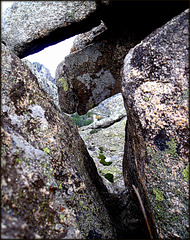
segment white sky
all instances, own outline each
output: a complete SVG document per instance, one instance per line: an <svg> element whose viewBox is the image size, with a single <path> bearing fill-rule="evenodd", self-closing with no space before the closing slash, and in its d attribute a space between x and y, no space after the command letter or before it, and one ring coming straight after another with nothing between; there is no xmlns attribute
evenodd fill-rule
<svg viewBox="0 0 190 240"><path fill-rule="evenodd" d="M55 45L53 45L35 54L27 56L26 59L27 59L32 62L38 62L42 64L50 70L52 77L55 77L55 72L57 67L60 62L64 60L65 56L67 56L70 52L74 39L76 36L73 37L68 39L67 39ZM1 1L1 15L5 10L5 9L11 6L14 2L15 1Z"/></svg>

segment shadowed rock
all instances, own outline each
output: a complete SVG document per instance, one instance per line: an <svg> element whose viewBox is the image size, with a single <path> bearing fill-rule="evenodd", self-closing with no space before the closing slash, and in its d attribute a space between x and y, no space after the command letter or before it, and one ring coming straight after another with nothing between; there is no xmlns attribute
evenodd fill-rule
<svg viewBox="0 0 190 240"><path fill-rule="evenodd" d="M74 41L72 47L70 51L71 53L77 51L81 50L88 45L92 43L92 41L107 29L107 28L103 22L101 20L101 24L99 26L95 27L89 31L84 33L82 33L78 35L77 36Z"/></svg>
<svg viewBox="0 0 190 240"><path fill-rule="evenodd" d="M60 239L65 238L69 239L78 238L85 238L93 231L105 238L114 238L114 229L111 223L110 216L105 206L104 200L110 199L106 188L97 172L94 162L88 153L84 143L80 137L77 129L74 125L69 117L59 112L53 101L42 89L38 83L36 78L29 69L27 65L24 63L6 47L2 44L1 95L2 100L1 135L2 139L1 144L1 181L3 221L3 236L10 238L16 237L21 238L36 237ZM18 225L9 232L10 226L14 225L14 221Z"/></svg>
<svg viewBox="0 0 190 240"><path fill-rule="evenodd" d="M128 53L125 59L122 73L123 77L122 82L122 92L127 113L126 140L123 166L125 182L130 190L134 184L138 188L149 216L153 216L153 218L149 217L149 222L152 227L155 224L159 238L177 238L184 239L189 237L188 228L189 228L188 199L189 194L188 189L188 179L187 174L189 170L188 159L189 154L188 107L188 95L189 59L189 12L187 10L180 15L174 18L162 27L152 33Z"/></svg>

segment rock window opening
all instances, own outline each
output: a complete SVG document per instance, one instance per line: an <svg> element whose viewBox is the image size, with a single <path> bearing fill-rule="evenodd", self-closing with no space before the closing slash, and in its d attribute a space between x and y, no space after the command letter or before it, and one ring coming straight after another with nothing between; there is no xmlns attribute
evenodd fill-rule
<svg viewBox="0 0 190 240"><path fill-rule="evenodd" d="M122 163L124 148L126 113L121 94L117 94L107 99L94 108L88 111L85 115L79 116L77 113L69 114L79 129L79 132L87 147L89 153L95 162L98 172L107 188L110 193L115 193L117 194L121 192L125 189L122 170ZM55 77L55 72L58 64L63 60L65 56L69 55L72 50L71 48L76 37L77 36L72 37L52 46L50 46L37 53L28 56L22 59L29 67L38 80L43 89L52 97L56 105L59 107L58 95Z"/></svg>
<svg viewBox="0 0 190 240"><path fill-rule="evenodd" d="M73 42L76 37L77 36L72 36L74 37L71 37L54 45L47 47L40 51L34 54L32 54L24 58L23 59L23 60L27 60L31 62L38 62L42 64L47 68L48 68L50 72L52 77L55 79L55 72L57 67L59 63L63 61L65 57L66 56L70 54L70 50L72 46Z"/></svg>
<svg viewBox="0 0 190 240"><path fill-rule="evenodd" d="M77 36L73 36L73 37L67 39L57 44L48 47L43 49L43 50L34 54L32 54L22 59L22 61L26 63L34 75L36 76L39 83L46 92L53 98L54 102L58 107L59 109L58 92L55 77L55 72L58 64L64 60L65 56L69 55L73 42L76 37Z"/></svg>

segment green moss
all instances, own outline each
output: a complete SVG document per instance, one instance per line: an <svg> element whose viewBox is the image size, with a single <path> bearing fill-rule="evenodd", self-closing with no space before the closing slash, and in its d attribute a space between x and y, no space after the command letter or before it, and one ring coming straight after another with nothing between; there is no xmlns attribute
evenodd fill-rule
<svg viewBox="0 0 190 240"><path fill-rule="evenodd" d="M189 179L189 163L183 171L183 175L186 182L187 181L188 183Z"/></svg>
<svg viewBox="0 0 190 240"><path fill-rule="evenodd" d="M69 87L67 82L64 77L61 78L57 80L61 83L61 85L64 89L64 91L68 91Z"/></svg>
<svg viewBox="0 0 190 240"><path fill-rule="evenodd" d="M18 162L20 164L23 160L20 158L16 158L16 162Z"/></svg>
<svg viewBox="0 0 190 240"><path fill-rule="evenodd" d="M99 161L102 165L107 166L111 165L113 163L111 162L106 162L105 160L106 158L103 154L103 147L99 147L100 152L98 158L99 159L101 160Z"/></svg>
<svg viewBox="0 0 190 240"><path fill-rule="evenodd" d="M158 188L153 188L153 192L156 196L156 200L159 201L163 201L164 199L163 194L162 190L161 192Z"/></svg>
<svg viewBox="0 0 190 240"><path fill-rule="evenodd" d="M88 106L91 108L93 108L94 104L93 103Z"/></svg>
<svg viewBox="0 0 190 240"><path fill-rule="evenodd" d="M153 156L151 155L155 154L155 152L151 147L147 146L147 152L148 156Z"/></svg>
<svg viewBox="0 0 190 240"><path fill-rule="evenodd" d="M104 176L107 180L113 183L114 182L114 178L113 174L109 173L106 173Z"/></svg>
<svg viewBox="0 0 190 240"><path fill-rule="evenodd" d="M166 144L168 147L168 149L166 149L166 152L170 154L171 156L175 158L178 157L177 150L177 144L174 138L170 138L170 141L166 142Z"/></svg>
<svg viewBox="0 0 190 240"><path fill-rule="evenodd" d="M98 157L99 160L100 158L100 163L105 166L108 166L112 164L112 162L107 162L105 161L106 157L102 154L100 153Z"/></svg>
<svg viewBox="0 0 190 240"><path fill-rule="evenodd" d="M144 101L147 102L149 101L149 98L148 97L144 97Z"/></svg>
<svg viewBox="0 0 190 240"><path fill-rule="evenodd" d="M103 147L99 147L100 153L103 153Z"/></svg>
<svg viewBox="0 0 190 240"><path fill-rule="evenodd" d="M94 134L98 132L100 130L96 129L94 129L90 131L90 134Z"/></svg>
<svg viewBox="0 0 190 240"><path fill-rule="evenodd" d="M46 146L44 149L45 154L49 154L50 152L50 151Z"/></svg>

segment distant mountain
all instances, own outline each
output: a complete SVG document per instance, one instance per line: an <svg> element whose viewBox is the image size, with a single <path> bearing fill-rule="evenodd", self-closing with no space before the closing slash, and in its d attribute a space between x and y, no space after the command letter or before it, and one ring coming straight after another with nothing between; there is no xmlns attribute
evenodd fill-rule
<svg viewBox="0 0 190 240"><path fill-rule="evenodd" d="M50 71L44 65L37 62L30 63L32 62L28 61L30 60L24 59L23 60L28 66L32 72L37 78L39 83L40 83L42 87L53 99L56 105L59 106L58 98L57 87L55 83L55 78L52 77Z"/></svg>
<svg viewBox="0 0 190 240"><path fill-rule="evenodd" d="M52 77L50 72L49 69L44 66L44 65L37 62L33 62L33 64L36 69L39 73L40 74L41 74L48 80L54 83L55 85L55 78Z"/></svg>

